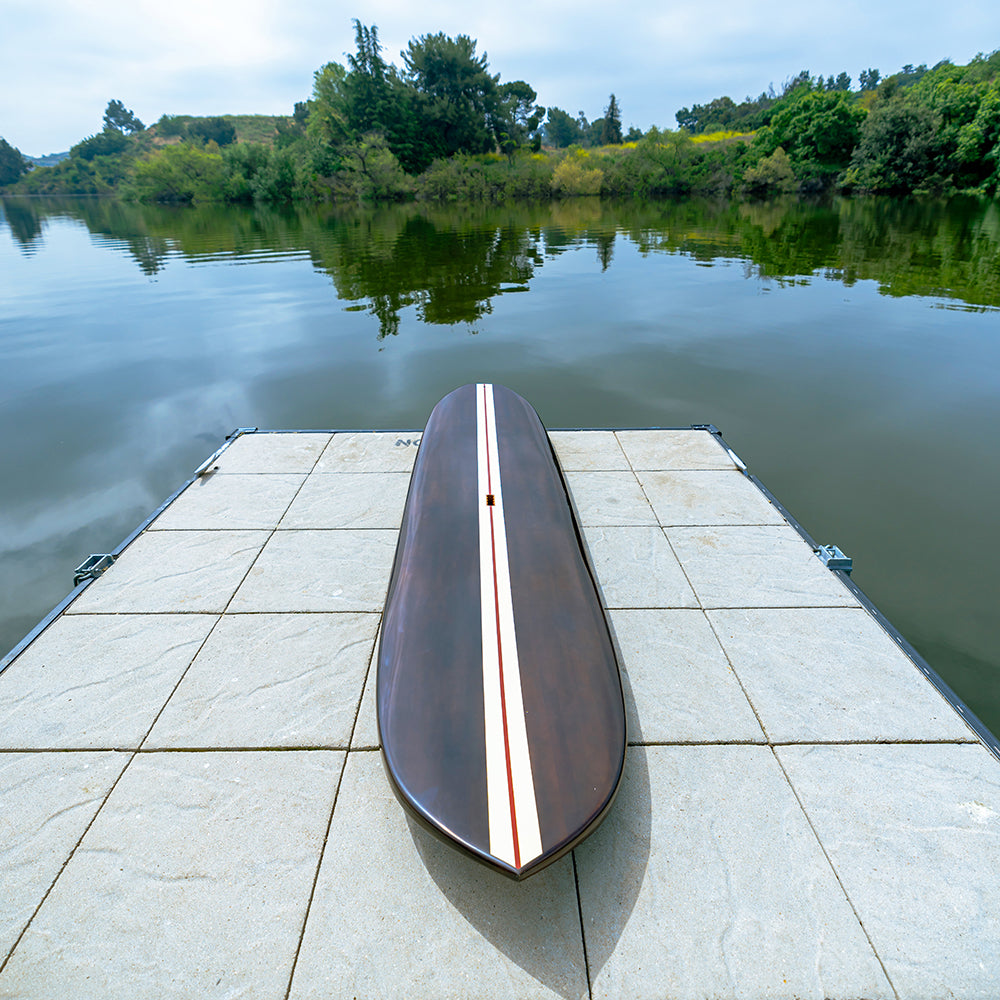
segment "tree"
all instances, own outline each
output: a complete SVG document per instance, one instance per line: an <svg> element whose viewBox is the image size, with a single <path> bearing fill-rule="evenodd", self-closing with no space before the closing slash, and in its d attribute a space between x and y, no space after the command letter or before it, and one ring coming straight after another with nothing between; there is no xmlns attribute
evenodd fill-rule
<svg viewBox="0 0 1000 1000"><path fill-rule="evenodd" d="M753 145L769 157L779 146L784 149L798 176L803 179L818 178L835 174L847 166L860 138L861 124L867 115L864 110L855 106L849 95L843 92L808 91L783 103L775 113L769 126L760 130Z"/></svg>
<svg viewBox="0 0 1000 1000"><path fill-rule="evenodd" d="M621 113L613 92L610 96L609 104L605 111L601 135L601 145L622 144Z"/></svg>
<svg viewBox="0 0 1000 1000"><path fill-rule="evenodd" d="M23 174L27 173L30 167L23 157L19 150L9 144L4 138L0 137L0 186L15 183Z"/></svg>
<svg viewBox="0 0 1000 1000"><path fill-rule="evenodd" d="M861 91L866 91L875 90L878 86L881 79L881 75L878 69L869 68L861 71L859 75L859 86Z"/></svg>
<svg viewBox="0 0 1000 1000"><path fill-rule="evenodd" d="M214 117L194 120L188 127L187 133L190 138L196 139L205 144L214 141L220 148L236 141L236 133L235 126L223 116Z"/></svg>
<svg viewBox="0 0 1000 1000"><path fill-rule="evenodd" d="M933 172L939 144L936 135L935 116L929 108L899 99L879 103L867 117L845 181L865 189L887 192L911 192L929 179Z"/></svg>
<svg viewBox="0 0 1000 1000"><path fill-rule="evenodd" d="M1000 80L996 80L984 95L973 121L960 130L957 146L957 160L968 167L978 183L995 193L1000 189Z"/></svg>
<svg viewBox="0 0 1000 1000"><path fill-rule="evenodd" d="M356 54L347 56L350 72L344 80L349 122L352 131L357 134L373 131L383 131L389 113L390 99L389 67L382 58L377 26L366 27L355 18Z"/></svg>
<svg viewBox="0 0 1000 1000"><path fill-rule="evenodd" d="M421 96L420 109L424 127L432 138L438 155L449 156L457 152L481 153L490 151L494 145L494 137L489 126L489 115L496 105L498 78L488 72L487 54L476 54L477 41L462 34L453 39L441 33L414 38L401 54L406 67L408 81Z"/></svg>
<svg viewBox="0 0 1000 1000"><path fill-rule="evenodd" d="M96 157L111 156L121 153L128 147L128 140L124 134L115 129L108 129L84 139L70 148L70 157L91 161Z"/></svg>
<svg viewBox="0 0 1000 1000"><path fill-rule="evenodd" d="M565 111L557 107L549 107L544 128L547 142L557 148L564 148L581 141L583 133L578 122Z"/></svg>
<svg viewBox="0 0 1000 1000"><path fill-rule="evenodd" d="M346 86L347 71L342 64L330 62L314 73L312 98L309 104L309 113L306 127L309 137L325 146L334 147L347 140L350 134L350 119L349 96Z"/></svg>
<svg viewBox="0 0 1000 1000"><path fill-rule="evenodd" d="M530 142L540 142L538 131L545 109L535 104L538 95L525 81L513 81L498 86L490 115L493 131L499 148L507 157L512 157L515 151Z"/></svg>
<svg viewBox="0 0 1000 1000"><path fill-rule="evenodd" d="M113 99L108 102L103 121L105 130L113 130L125 134L132 134L144 130L145 126L134 114L131 110L127 109L121 101Z"/></svg>

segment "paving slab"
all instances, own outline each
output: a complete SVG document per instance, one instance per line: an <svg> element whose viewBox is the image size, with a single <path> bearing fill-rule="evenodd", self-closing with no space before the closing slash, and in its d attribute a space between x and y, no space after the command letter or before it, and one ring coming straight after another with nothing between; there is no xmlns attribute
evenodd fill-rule
<svg viewBox="0 0 1000 1000"><path fill-rule="evenodd" d="M758 997L819 1000L835 997L895 1000L891 985L770 749L751 746L630 747L624 783L613 811L592 836L576 849L581 904L593 997L740 1000Z"/></svg>
<svg viewBox="0 0 1000 1000"><path fill-rule="evenodd" d="M995 1000L1000 982L1000 767L982 745L900 745L892 746L856 746L780 747L776 751L816 832L887 971L900 1000L936 1000L940 998Z"/></svg>
<svg viewBox="0 0 1000 1000"><path fill-rule="evenodd" d="M636 470L725 469L730 470L737 467L731 458L710 433L700 430L681 429L677 430L628 430L615 432L632 468Z"/></svg>
<svg viewBox="0 0 1000 1000"><path fill-rule="evenodd" d="M654 525L658 522L633 472L567 472L566 477L580 525L585 526L639 525Z"/></svg>
<svg viewBox="0 0 1000 1000"><path fill-rule="evenodd" d="M323 475L311 476L293 501L281 521L279 529L340 528L370 528L399 529L410 479L409 473L373 473L343 473L333 478Z"/></svg>
<svg viewBox="0 0 1000 1000"><path fill-rule="evenodd" d="M350 472L408 472L412 469L420 439L420 432L335 433L313 470L319 474Z"/></svg>
<svg viewBox="0 0 1000 1000"><path fill-rule="evenodd" d="M241 435L231 442L216 462L218 474L247 473L268 474L309 473L332 438L332 433L254 433Z"/></svg>
<svg viewBox="0 0 1000 1000"><path fill-rule="evenodd" d="M340 613L336 614L237 614L225 616L196 657L144 743L144 749L172 747L194 748L209 747L259 748L272 747L348 747L354 725L362 686L370 660L378 621L377 614Z"/></svg>
<svg viewBox="0 0 1000 1000"><path fill-rule="evenodd" d="M390 530L344 530L288 530L276 532L269 540L233 600L231 611L236 612L286 612L381 611L385 596L398 532Z"/></svg>
<svg viewBox="0 0 1000 1000"><path fill-rule="evenodd" d="M605 608L637 608L650 607L669 608L698 606L698 601L662 530L658 527L592 527L583 529Z"/></svg>
<svg viewBox="0 0 1000 1000"><path fill-rule="evenodd" d="M215 615L63 615L0 675L0 747L23 749L137 748L218 619Z"/></svg>
<svg viewBox="0 0 1000 1000"><path fill-rule="evenodd" d="M128 761L129 754L112 752L77 752L73 753L22 753L0 754L0 876L0 966L8 955ZM3 981L0 977L0 996L8 997Z"/></svg>
<svg viewBox="0 0 1000 1000"><path fill-rule="evenodd" d="M267 531L215 531L147 531L132 542L106 572L86 589L67 610L69 614L98 613L222 613L269 536Z"/></svg>
<svg viewBox="0 0 1000 1000"><path fill-rule="evenodd" d="M491 998L496 996L583 998L589 995L572 861L569 856L523 883L514 883L464 857L408 823L387 784L378 752L356 752L349 755L292 983L290 1000L346 998Z"/></svg>
<svg viewBox="0 0 1000 1000"><path fill-rule="evenodd" d="M549 431L549 437L563 471L630 471L630 466L614 432L610 431L590 430L586 431Z"/></svg>
<svg viewBox="0 0 1000 1000"><path fill-rule="evenodd" d="M766 609L712 610L707 614L771 742L960 740L975 741L975 736L959 716L867 612L860 608L788 608Z"/></svg>
<svg viewBox="0 0 1000 1000"><path fill-rule="evenodd" d="M0 977L0 995L23 1000L141 998L241 997L281 1000L285 995L344 757L333 751L139 754L131 763L34 918Z"/></svg>
<svg viewBox="0 0 1000 1000"><path fill-rule="evenodd" d="M711 527L673 527L664 529L677 556L703 607L716 608L827 606L861 606L853 594L823 564L791 526L724 526Z"/></svg>
<svg viewBox="0 0 1000 1000"><path fill-rule="evenodd" d="M636 475L660 524L664 526L687 525L726 525L787 524L784 516L764 495L751 480L735 469L725 471L711 470L706 471L640 472Z"/></svg>
<svg viewBox="0 0 1000 1000"><path fill-rule="evenodd" d="M223 475L217 473L194 480L150 526L150 530L273 529L279 522L305 480L302 474L277 474L267 475L238 473Z"/></svg>
<svg viewBox="0 0 1000 1000"><path fill-rule="evenodd" d="M624 680L629 742L765 742L764 733L703 611L649 609L645 610L612 610L609 615Z"/></svg>

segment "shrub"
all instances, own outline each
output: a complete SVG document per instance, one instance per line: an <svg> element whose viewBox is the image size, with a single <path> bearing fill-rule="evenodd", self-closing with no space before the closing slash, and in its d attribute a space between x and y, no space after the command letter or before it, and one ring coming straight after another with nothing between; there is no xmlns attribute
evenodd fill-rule
<svg viewBox="0 0 1000 1000"><path fill-rule="evenodd" d="M187 202L221 200L224 195L226 180L226 166L220 153L203 150L184 143L165 147L144 160L137 162L130 193L140 201L173 202Z"/></svg>
<svg viewBox="0 0 1000 1000"><path fill-rule="evenodd" d="M561 197L600 194L605 172L598 167L587 167L590 158L584 150L574 149L555 167L550 184L554 194Z"/></svg>

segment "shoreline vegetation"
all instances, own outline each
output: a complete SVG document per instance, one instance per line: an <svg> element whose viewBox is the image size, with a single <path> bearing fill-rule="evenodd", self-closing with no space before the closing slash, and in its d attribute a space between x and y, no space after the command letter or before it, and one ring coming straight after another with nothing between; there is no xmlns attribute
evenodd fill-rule
<svg viewBox="0 0 1000 1000"><path fill-rule="evenodd" d="M907 66L885 80L874 68L861 71L857 90L846 72L824 79L803 71L783 85L737 104L729 96L676 111L677 129L622 130L622 111L613 93L599 120L537 105L535 90L525 81L502 82L469 36L424 35L410 41L399 68L384 59L376 28L354 21L356 53L316 70L312 95L288 116L163 116L148 129L118 100L109 101L101 131L79 142L58 163L32 164L0 137L0 192L12 195L97 195L148 203L425 202L543 200L582 196L655 199L693 196L763 198L784 194L853 193L1000 196L1000 49L960 67L945 59L932 68Z"/></svg>

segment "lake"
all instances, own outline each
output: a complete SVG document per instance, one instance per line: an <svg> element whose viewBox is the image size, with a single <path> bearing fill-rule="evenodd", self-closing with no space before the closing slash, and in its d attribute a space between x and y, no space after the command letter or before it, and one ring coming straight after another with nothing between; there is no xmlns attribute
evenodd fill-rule
<svg viewBox="0 0 1000 1000"><path fill-rule="evenodd" d="M817 542L833 542L854 558L854 580L992 730L1000 733L1000 627L995 566L1000 536L1000 204L968 200L945 203L858 198L820 202L611 204L590 198L543 206L289 210L142 207L97 200L3 200L0 229L0 653L14 646L71 588L73 569L91 553L109 550L177 488L233 429L419 428L440 396L465 381L500 381L530 399L549 428L679 426L710 422Z"/></svg>

